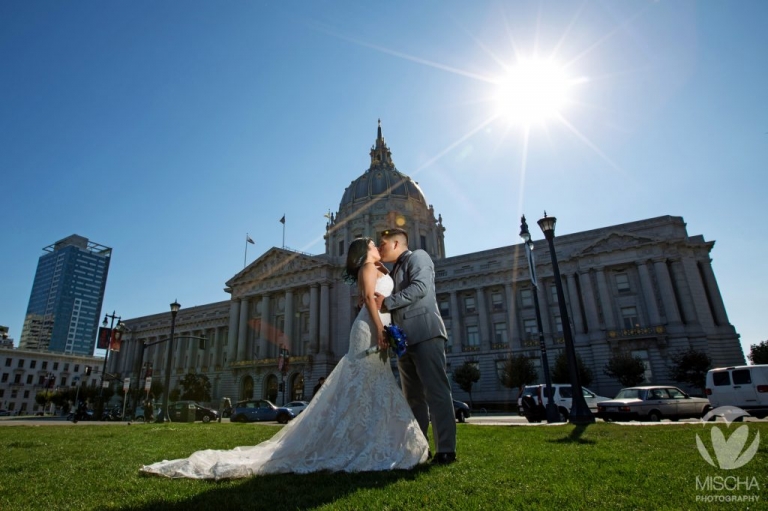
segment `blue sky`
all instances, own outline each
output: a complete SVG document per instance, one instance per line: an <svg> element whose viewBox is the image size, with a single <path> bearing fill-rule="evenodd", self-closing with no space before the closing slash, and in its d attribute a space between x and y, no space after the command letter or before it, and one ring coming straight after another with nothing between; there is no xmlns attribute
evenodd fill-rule
<svg viewBox="0 0 768 511"><path fill-rule="evenodd" d="M398 169L416 179L446 226L446 251L455 255L517 243L520 213L539 219L544 209L558 217L558 235L662 215L683 216L690 234L716 241L712 260L729 315L745 346L768 338L762 319L767 283L764 191L768 166L768 30L768 3L758 1L722 2L609 0L570 2L395 1L391 2L152 2L146 1L0 2L0 126L3 211L0 221L0 321L18 343L40 249L75 232L114 249L103 310L127 318L166 311L175 298L185 307L227 299L223 283L242 268L245 232L257 242L249 246L248 263L282 241L281 215L286 214L286 246L311 253L323 253L324 213L337 210L344 188L367 168L379 117ZM499 115L498 82L508 68L534 56L557 61L572 83L559 116L525 129Z"/></svg>

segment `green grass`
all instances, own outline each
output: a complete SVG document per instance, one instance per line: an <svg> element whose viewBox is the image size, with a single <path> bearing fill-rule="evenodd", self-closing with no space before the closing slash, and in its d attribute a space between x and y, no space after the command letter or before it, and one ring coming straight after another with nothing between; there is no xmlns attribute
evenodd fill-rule
<svg viewBox="0 0 768 511"><path fill-rule="evenodd" d="M768 423L749 423L750 439L759 431L763 442L755 458L742 468L728 472L708 465L696 450L696 434L709 440L709 427L698 424L639 427L600 423L584 428L569 426L533 427L458 425L458 462L448 466L423 466L410 471L346 474L279 475L221 482L164 479L139 475L138 467L155 461L184 457L199 449L252 445L270 437L278 428L265 424L161 424L0 427L0 510L128 509L139 510L341 509L401 510L558 509L768 509ZM747 491L703 491L696 488L696 476L703 480L707 476L756 477L760 488ZM696 501L696 495L731 495L760 495L757 503L704 504Z"/></svg>

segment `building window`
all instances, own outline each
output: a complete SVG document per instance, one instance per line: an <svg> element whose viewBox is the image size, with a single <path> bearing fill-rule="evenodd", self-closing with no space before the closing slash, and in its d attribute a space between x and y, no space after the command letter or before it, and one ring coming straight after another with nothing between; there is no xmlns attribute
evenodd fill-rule
<svg viewBox="0 0 768 511"><path fill-rule="evenodd" d="M67 378L68 377L62 377L61 380L61 384L59 385L63 386L66 386Z"/></svg>
<svg viewBox="0 0 768 511"><path fill-rule="evenodd" d="M447 340L445 346L446 352L451 352L453 347L453 339L452 332L451 328L447 327L446 326Z"/></svg>
<svg viewBox="0 0 768 511"><path fill-rule="evenodd" d="M41 366L43 370L46 370L47 368L48 363L47 361L43 361Z"/></svg>
<svg viewBox="0 0 768 511"><path fill-rule="evenodd" d="M634 357L640 358L642 360L645 367L644 378L645 376L645 383L651 382L653 377L650 363L648 351L646 350L633 350L630 354Z"/></svg>
<svg viewBox="0 0 768 511"><path fill-rule="evenodd" d="M554 317L555 329L556 333L561 336L563 335L562 321L560 316L558 315Z"/></svg>
<svg viewBox="0 0 768 511"><path fill-rule="evenodd" d="M537 323L536 319L523 319L523 326L526 338L530 339L534 339L538 337L538 330Z"/></svg>
<svg viewBox="0 0 768 511"><path fill-rule="evenodd" d="M492 311L503 311L503 300L502 293L498 291L494 291L491 295Z"/></svg>
<svg viewBox="0 0 768 511"><path fill-rule="evenodd" d="M64 366L63 370L65 371L69 371L69 363L65 363Z"/></svg>
<svg viewBox="0 0 768 511"><path fill-rule="evenodd" d="M640 326L638 320L636 307L621 307L621 312L623 324L625 329L632 329Z"/></svg>
<svg viewBox="0 0 768 511"><path fill-rule="evenodd" d="M309 333L310 320L310 316L309 313L304 312L306 313L302 313L301 317L302 331L304 334Z"/></svg>
<svg viewBox="0 0 768 511"><path fill-rule="evenodd" d="M31 374L27 375L26 383L28 384L32 384L33 382L33 376L34 375Z"/></svg>
<svg viewBox="0 0 768 511"><path fill-rule="evenodd" d="M24 397L25 399L29 398L30 392L29 390L25 390L24 393ZM23 405L24 406L26 403Z"/></svg>
<svg viewBox="0 0 768 511"><path fill-rule="evenodd" d="M53 370L58 370L59 363L58 362L54 362L53 365Z"/></svg>
<svg viewBox="0 0 768 511"><path fill-rule="evenodd" d="M21 374L18 374L14 375L14 383L17 384L21 383Z"/></svg>
<svg viewBox="0 0 768 511"><path fill-rule="evenodd" d="M629 278L626 273L620 273L615 276L617 291L621 293L630 291L630 287Z"/></svg>
<svg viewBox="0 0 768 511"><path fill-rule="evenodd" d="M19 368L23 368L24 366L24 359L19 359L18 362L17 367Z"/></svg>
<svg viewBox="0 0 768 511"><path fill-rule="evenodd" d="M38 384L39 386L43 386L45 384L46 376L44 375L40 375L38 379Z"/></svg>
<svg viewBox="0 0 768 511"><path fill-rule="evenodd" d="M438 303L441 317L446 318L450 318L450 303L449 299L445 297L438 298Z"/></svg>
<svg viewBox="0 0 768 511"><path fill-rule="evenodd" d="M505 322L498 322L494 324L494 344L507 344L507 326Z"/></svg>
<svg viewBox="0 0 768 511"><path fill-rule="evenodd" d="M7 367L11 367L12 363L12 359L9 357L10 358L6 358L5 365Z"/></svg>
<svg viewBox="0 0 768 511"><path fill-rule="evenodd" d="M427 241L426 236L422 235L420 235L420 247L421 249L426 251L427 249Z"/></svg>
<svg viewBox="0 0 768 511"><path fill-rule="evenodd" d="M344 254L344 240L339 240L338 245L338 255L340 256Z"/></svg>
<svg viewBox="0 0 768 511"><path fill-rule="evenodd" d="M465 310L466 313L471 314L476 312L476 306L475 297L470 295L471 296L465 296L464 298Z"/></svg>
<svg viewBox="0 0 768 511"><path fill-rule="evenodd" d="M4 383L8 381L9 375L8 373L3 373L1 381Z"/></svg>
<svg viewBox="0 0 768 511"><path fill-rule="evenodd" d="M74 367L74 371L75 373L79 372L79 364L76 364Z"/></svg>
<svg viewBox="0 0 768 511"><path fill-rule="evenodd" d="M33 369L36 367L36 360L31 360L30 363L30 368Z"/></svg>
<svg viewBox="0 0 768 511"><path fill-rule="evenodd" d="M469 325L466 327L467 335L467 346L479 347L480 343L479 329L478 325Z"/></svg>
<svg viewBox="0 0 768 511"><path fill-rule="evenodd" d="M505 374L506 360L495 360L496 371L497 377L502 384L505 382L506 378Z"/></svg>
<svg viewBox="0 0 768 511"><path fill-rule="evenodd" d="M533 297L533 293L531 289L524 289L520 291L520 295L521 303L522 307L534 307Z"/></svg>
<svg viewBox="0 0 768 511"><path fill-rule="evenodd" d="M553 285L549 287L550 291L551 303L558 303L558 299L557 288L555 285Z"/></svg>

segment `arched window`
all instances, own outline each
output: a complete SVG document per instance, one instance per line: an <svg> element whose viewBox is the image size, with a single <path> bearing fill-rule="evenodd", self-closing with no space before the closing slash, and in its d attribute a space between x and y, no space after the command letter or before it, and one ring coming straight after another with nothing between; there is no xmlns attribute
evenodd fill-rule
<svg viewBox="0 0 768 511"><path fill-rule="evenodd" d="M242 381L241 385L241 389L240 400L250 399L253 398L254 383L251 376L246 376Z"/></svg>
<svg viewBox="0 0 768 511"><path fill-rule="evenodd" d="M264 398L267 399L273 403L277 403L278 391L278 378L274 375L268 375L265 382L264 393Z"/></svg>
<svg viewBox="0 0 768 511"><path fill-rule="evenodd" d="M304 386L305 386L303 373L297 373L292 376L291 381L291 401L300 400L304 400Z"/></svg>

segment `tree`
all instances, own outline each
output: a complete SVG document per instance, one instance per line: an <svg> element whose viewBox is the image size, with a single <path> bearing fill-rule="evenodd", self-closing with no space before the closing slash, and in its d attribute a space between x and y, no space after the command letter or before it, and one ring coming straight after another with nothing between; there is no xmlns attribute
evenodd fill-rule
<svg viewBox="0 0 768 511"><path fill-rule="evenodd" d="M480 372L477 366L477 362L469 360L453 371L453 380L458 384L461 389L469 394L470 403L470 407L473 408L471 391L474 383L480 380Z"/></svg>
<svg viewBox="0 0 768 511"><path fill-rule="evenodd" d="M750 350L748 357L752 364L768 364L768 340L761 342L757 344L751 345Z"/></svg>
<svg viewBox="0 0 768 511"><path fill-rule="evenodd" d="M527 384L536 382L538 379L538 374L534 365L531 359L521 354L511 355L505 361L501 378L501 382L504 387L513 389L517 389Z"/></svg>
<svg viewBox="0 0 768 511"><path fill-rule="evenodd" d="M706 353L690 348L688 350L675 353L671 355L672 364L669 368L669 376L675 381L681 383L685 383L704 391L707 371L711 368L711 359Z"/></svg>
<svg viewBox="0 0 768 511"><path fill-rule="evenodd" d="M603 371L605 375L619 381L623 387L631 387L636 386L644 382L645 378L645 365L643 361L640 357L632 356L628 351L621 351L613 354L604 367Z"/></svg>
<svg viewBox="0 0 768 511"><path fill-rule="evenodd" d="M565 352L563 351L556 359L552 374L552 379L553 383L570 383L570 373L568 365L568 360ZM591 384L594 378L592 370L585 366L580 356L576 353L576 362L580 383L583 386L587 386Z"/></svg>
<svg viewBox="0 0 768 511"><path fill-rule="evenodd" d="M189 373L179 382L182 388L181 399L186 400L192 400L196 401L207 402L211 400L211 385L207 376L201 374Z"/></svg>

